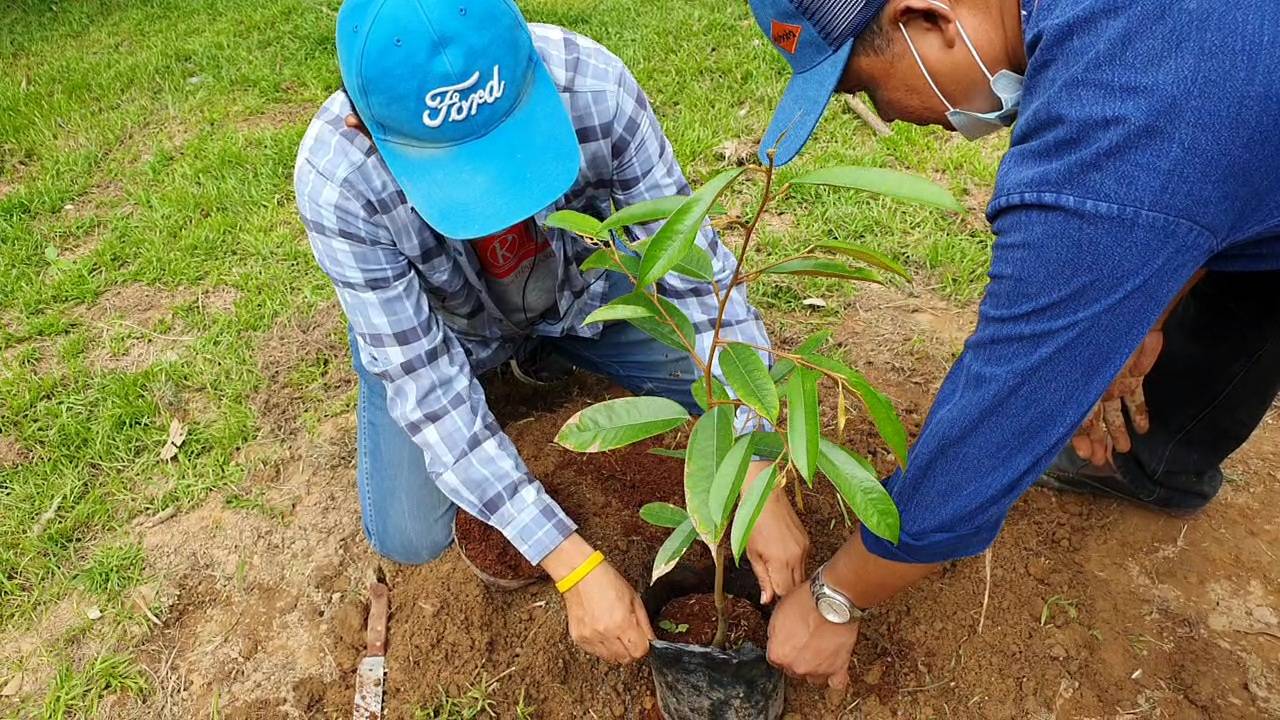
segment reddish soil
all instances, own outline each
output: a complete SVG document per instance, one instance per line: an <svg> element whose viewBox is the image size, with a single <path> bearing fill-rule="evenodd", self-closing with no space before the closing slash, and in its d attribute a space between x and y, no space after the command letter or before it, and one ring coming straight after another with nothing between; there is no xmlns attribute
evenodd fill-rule
<svg viewBox="0 0 1280 720"><path fill-rule="evenodd" d="M481 572L501 580L521 580L542 578L546 576L542 569L529 563L507 540L499 531L464 512L458 511L455 523L455 540L461 553Z"/></svg>
<svg viewBox="0 0 1280 720"><path fill-rule="evenodd" d="M666 641L693 645L710 646L714 640L717 629L717 617L714 594L698 594L675 599L664 608L659 617L659 622L668 621L675 627L688 626L683 632L677 632L655 625L654 630L658 638ZM734 649L749 641L762 649L767 641L767 625L760 611L749 601L733 596L727 596L727 608L728 626L726 648Z"/></svg>
<svg viewBox="0 0 1280 720"><path fill-rule="evenodd" d="M1016 504L986 563L982 557L953 562L862 624L848 695L838 699L794 681L787 688L787 720L881 718L1230 720L1280 717L1280 525L1280 425L1272 416L1226 466L1230 480L1204 514L1186 521L1113 501L1033 489ZM287 523L224 508L220 498L144 533L142 541L172 603L139 655L160 681L142 709L113 717L206 718L217 703L225 718L350 718L354 666L362 652L363 591L376 564L359 532L350 417L326 421L314 437L297 421L304 395L263 406L264 434L283 437L283 450L247 461L246 491L261 487L275 505L290 508ZM594 660L572 646L560 598L548 583L503 593L484 586L453 549L426 567L398 567L383 563L392 597L386 706L389 718L409 718L438 701L442 690L457 698L483 680L502 676L491 691L496 717L508 718L521 695L539 719L644 717L653 707L651 678L645 666L616 667ZM572 413L609 394L600 382L578 379L560 389L490 386L489 401L531 469L620 572L642 588L665 531L646 525L636 513L649 500L682 501L680 462L645 453L651 446L682 447L680 438L666 438L619 452L580 456L553 445L554 434ZM938 385L974 317L936 298L871 287L854 303L773 320L774 340L786 347L819 327L834 327L841 352L893 398L910 432L917 432ZM831 488L822 482L803 492L815 566L850 534ZM323 397L351 392L340 327L307 329L294 352L318 348L334 354ZM843 440L888 472L892 464L866 418L853 413ZM292 356L277 356L275 371L286 376Z"/></svg>

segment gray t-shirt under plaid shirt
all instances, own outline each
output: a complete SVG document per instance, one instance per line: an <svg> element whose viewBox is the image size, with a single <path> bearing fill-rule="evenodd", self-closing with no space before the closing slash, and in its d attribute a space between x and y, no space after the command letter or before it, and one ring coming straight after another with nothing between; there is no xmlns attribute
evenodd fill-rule
<svg viewBox="0 0 1280 720"><path fill-rule="evenodd" d="M334 283L338 297L355 332L363 365L386 382L389 412L424 451L428 472L444 493L466 511L499 529L527 559L536 564L577 528L531 474L489 410L476 376L504 361L524 335L596 337L599 325L582 326L581 319L602 305L605 283L592 283L578 266L594 250L578 237L558 230L544 231L552 252L538 257L552 261L556 282L554 302L540 322L523 329L510 322L511 304L493 298L475 243L443 239L420 219L366 136L343 125L353 106L343 91L331 95L312 121L301 144L295 170L297 202L315 257ZM535 46L555 82L576 129L582 155L578 178L562 199L533 218L538 227L551 211L568 208L603 219L617 208L690 190L648 101L621 61L596 42L554 26L531 25ZM697 332L698 352L707 355L718 305L711 285L669 274L657 287L689 316ZM722 336L767 347L768 341L761 319L740 289L729 302ZM736 260L707 224L697 242L711 255L717 282L727 287ZM655 223L633 231L633 239L649 238L659 227Z"/></svg>
<svg viewBox="0 0 1280 720"><path fill-rule="evenodd" d="M556 304L558 273L554 248L542 230L531 221L526 220L499 232L471 241L483 271L482 276L490 298L507 319L518 328L526 329Z"/></svg>

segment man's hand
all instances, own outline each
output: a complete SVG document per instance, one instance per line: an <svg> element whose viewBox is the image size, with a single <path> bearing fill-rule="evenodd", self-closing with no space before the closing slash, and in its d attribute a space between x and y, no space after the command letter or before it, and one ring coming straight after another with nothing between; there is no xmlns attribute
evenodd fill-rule
<svg viewBox="0 0 1280 720"><path fill-rule="evenodd" d="M1144 340L1135 351L1110 387L1095 406L1072 439L1072 447L1080 457L1098 466L1110 464L1113 450L1126 454L1133 448L1126 426L1122 406L1127 407L1135 431L1142 435L1149 429L1150 421L1143 391L1143 381L1154 365L1163 347L1163 326L1170 315L1205 274L1203 269L1196 272L1168 305Z"/></svg>
<svg viewBox="0 0 1280 720"><path fill-rule="evenodd" d="M587 652L607 661L626 664L644 657L654 636L644 606L635 590L609 563L604 562L563 595L570 635L578 646ZM575 534L567 539L543 561L542 565L556 582L569 574L591 555L593 550L579 535Z"/></svg>
<svg viewBox="0 0 1280 720"><path fill-rule="evenodd" d="M859 626L857 622L840 625L828 622L818 612L812 594L803 588L782 598L773 613L769 628L768 661L791 676L803 678L814 685L843 689L848 686L850 658L858 636Z"/></svg>
<svg viewBox="0 0 1280 720"><path fill-rule="evenodd" d="M1151 331L1133 354L1072 439L1072 447L1080 457L1100 466L1111 462L1112 450L1124 453L1130 452L1132 446L1121 405L1127 407L1135 432L1144 433L1149 429L1149 417L1143 390L1143 381L1154 365L1163 347L1163 331L1158 328Z"/></svg>
<svg viewBox="0 0 1280 720"><path fill-rule="evenodd" d="M768 660L792 676L803 677L812 683L842 689L848 685L848 665L858 634L858 623L839 625L828 622L818 613L813 597L807 588L802 587L782 598L774 610L769 629ZM870 553L863 545L860 532L855 532L828 562L823 572L823 580L847 596L859 608L872 608L884 602L901 590L936 570L939 564L906 564L883 559Z"/></svg>
<svg viewBox="0 0 1280 720"><path fill-rule="evenodd" d="M793 508L783 486L774 491L766 503L748 540L747 555L761 588L761 603L766 604L791 592L793 588L804 584L810 545L807 534ZM754 462L749 472L747 485L754 481L763 470L769 467L768 462Z"/></svg>

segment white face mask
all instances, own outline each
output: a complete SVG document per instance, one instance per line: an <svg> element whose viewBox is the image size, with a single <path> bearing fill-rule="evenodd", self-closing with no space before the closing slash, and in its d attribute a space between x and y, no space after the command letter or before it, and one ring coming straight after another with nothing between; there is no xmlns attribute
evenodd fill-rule
<svg viewBox="0 0 1280 720"><path fill-rule="evenodd" d="M899 26L920 69L936 95L948 109L946 116L951 125L968 140L975 140L1012 125L1017 116L1024 82L1023 76L1010 70L1001 70L993 75L984 64L961 24L956 20L957 28L972 56L988 80L993 93L1000 99L1002 106L1000 110L982 113L955 108L942 94L927 70L908 32L901 22ZM944 4L931 0L933 4L946 8Z"/></svg>

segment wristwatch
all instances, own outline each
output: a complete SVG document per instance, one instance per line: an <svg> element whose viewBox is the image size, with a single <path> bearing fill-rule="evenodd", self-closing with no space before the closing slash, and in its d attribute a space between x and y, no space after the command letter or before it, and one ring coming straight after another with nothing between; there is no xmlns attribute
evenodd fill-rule
<svg viewBox="0 0 1280 720"><path fill-rule="evenodd" d="M842 625L861 620L868 615L868 611L858 607L844 594L832 587L826 584L823 578L824 564L814 575L810 582L810 589L815 601L818 612L829 622Z"/></svg>

